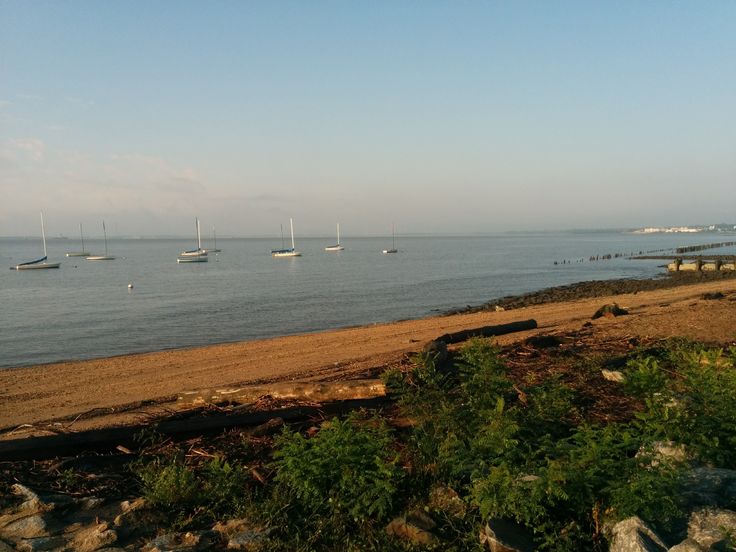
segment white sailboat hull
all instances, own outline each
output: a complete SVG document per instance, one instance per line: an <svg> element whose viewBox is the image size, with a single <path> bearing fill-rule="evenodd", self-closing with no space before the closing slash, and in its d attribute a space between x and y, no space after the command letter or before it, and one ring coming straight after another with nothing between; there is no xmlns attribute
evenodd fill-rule
<svg viewBox="0 0 736 552"><path fill-rule="evenodd" d="M191 256L181 257L177 258L177 263L197 263L208 262L208 257L205 255L201 255L199 256Z"/></svg>
<svg viewBox="0 0 736 552"><path fill-rule="evenodd" d="M25 270L48 269L56 269L60 267L60 263L38 263L40 264L24 265L17 265L12 269L17 270Z"/></svg>
<svg viewBox="0 0 736 552"><path fill-rule="evenodd" d="M297 251L272 251L272 256L275 257L296 257L301 256L301 253Z"/></svg>
<svg viewBox="0 0 736 552"><path fill-rule="evenodd" d="M396 249L385 249L381 252L384 254L389 254L398 253L398 250Z"/></svg>
<svg viewBox="0 0 736 552"><path fill-rule="evenodd" d="M90 253L86 252L67 252L65 257L86 257L90 256Z"/></svg>
<svg viewBox="0 0 736 552"><path fill-rule="evenodd" d="M86 260L91 261L116 260L114 259L117 257L105 255L90 255L86 257Z"/></svg>
<svg viewBox="0 0 736 552"><path fill-rule="evenodd" d="M344 250L344 247L338 244L336 245L325 247L325 251L340 251Z"/></svg>

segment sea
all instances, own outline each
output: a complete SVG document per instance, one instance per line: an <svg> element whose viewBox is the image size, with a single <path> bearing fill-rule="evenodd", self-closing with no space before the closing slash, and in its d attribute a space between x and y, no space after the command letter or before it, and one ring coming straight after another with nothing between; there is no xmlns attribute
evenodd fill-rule
<svg viewBox="0 0 736 552"><path fill-rule="evenodd" d="M647 278L665 274L664 261L630 260L627 255L650 252L669 254L676 247L736 240L733 235L704 233L666 233L638 234L621 231L573 231L536 233L505 233L469 236L397 236L398 253L385 255L380 252L391 245L390 237L343 237L344 252L326 252L323 247L334 244L334 238L302 238L296 243L302 257L272 258L269 250L281 247L280 239L254 238L218 239L219 254L211 254L208 263L176 264L177 253L192 247L191 239L108 239L108 250L115 260L93 262L63 254L81 247L73 238L48 240L49 262L62 262L58 270L18 271L6 269L41 255L40 238L0 238L0 319L0 369L262 338L429 316L507 296L580 281L622 278ZM86 240L87 251L104 251L103 240ZM734 247L708 250L703 253L735 254ZM591 261L589 257L611 255L612 259Z"/></svg>

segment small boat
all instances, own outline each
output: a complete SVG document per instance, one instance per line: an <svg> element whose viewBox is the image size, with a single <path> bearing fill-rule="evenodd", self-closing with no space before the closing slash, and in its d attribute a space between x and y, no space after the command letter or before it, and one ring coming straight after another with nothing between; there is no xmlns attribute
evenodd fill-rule
<svg viewBox="0 0 736 552"><path fill-rule="evenodd" d="M17 270L46 269L57 269L60 267L60 263L47 263L47 252L43 214L41 212L41 225L44 256L36 260L18 264L10 269Z"/></svg>
<svg viewBox="0 0 736 552"><path fill-rule="evenodd" d="M106 229L104 219L102 223L103 228L103 232L105 248L105 255L87 255L85 260L91 261L115 260L115 257L108 255L108 251L106 233Z"/></svg>
<svg viewBox="0 0 736 552"><path fill-rule="evenodd" d="M212 232L213 230L213 235L214 247L205 249L203 250L207 253L217 253L221 252L221 249L217 248L216 237L216 230L214 226L213 225Z"/></svg>
<svg viewBox="0 0 736 552"><path fill-rule="evenodd" d="M391 254L398 253L398 249L396 249L395 244L395 228L393 223L392 226L392 247L389 249L385 249L381 252L384 254Z"/></svg>
<svg viewBox="0 0 736 552"><path fill-rule="evenodd" d="M201 240L200 223L198 218L195 217L197 233L197 249L182 252L177 259L177 263L195 263L208 262L207 252L201 248Z"/></svg>
<svg viewBox="0 0 736 552"><path fill-rule="evenodd" d="M68 257L86 257L90 255L89 253L85 251L84 241L82 229L82 223L79 224L81 243L82 247L81 251L73 252L67 252L66 255Z"/></svg>
<svg viewBox="0 0 736 552"><path fill-rule="evenodd" d="M295 250L294 236L293 227L293 219L290 218L291 238L292 248L285 248L283 242L283 225L282 228L282 249L272 250L271 253L273 257L294 257L301 256L301 253Z"/></svg>
<svg viewBox="0 0 736 552"><path fill-rule="evenodd" d="M340 243L340 230L339 223L337 223L337 242L336 244L331 246L325 247L325 251L340 251L344 250L344 248Z"/></svg>

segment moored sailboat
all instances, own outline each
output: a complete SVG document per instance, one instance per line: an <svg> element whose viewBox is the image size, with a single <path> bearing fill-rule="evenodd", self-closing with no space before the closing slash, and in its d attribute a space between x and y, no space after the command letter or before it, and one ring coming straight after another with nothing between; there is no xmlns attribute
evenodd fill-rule
<svg viewBox="0 0 736 552"><path fill-rule="evenodd" d="M113 260L116 258L108 254L107 240L106 235L106 229L104 219L102 223L103 229L104 242L105 250L105 255L87 255L85 260L92 261Z"/></svg>
<svg viewBox="0 0 736 552"><path fill-rule="evenodd" d="M198 218L195 218L197 233L197 249L182 252L177 259L177 263L208 262L207 252L201 248L201 240L200 223Z"/></svg>
<svg viewBox="0 0 736 552"><path fill-rule="evenodd" d="M68 257L86 257L90 255L89 253L85 251L84 240L82 228L82 223L79 224L81 243L81 247L82 245L81 251L73 252L67 252L66 255Z"/></svg>
<svg viewBox="0 0 736 552"><path fill-rule="evenodd" d="M395 226L392 222L392 247L389 249L385 249L381 252L384 254L389 254L398 253L398 250L395 245Z"/></svg>
<svg viewBox="0 0 736 552"><path fill-rule="evenodd" d="M47 251L45 233L45 228L43 216L41 212L41 225L44 256L41 258L16 265L10 269L19 270L44 269L54 269L60 267L60 263L47 263Z"/></svg>
<svg viewBox="0 0 736 552"><path fill-rule="evenodd" d="M301 256L301 253L295 250L294 234L293 227L293 219L290 218L291 240L291 248L284 248L283 243L283 228L282 231L282 249L272 250L271 253L273 257L294 257Z"/></svg>
<svg viewBox="0 0 736 552"><path fill-rule="evenodd" d="M338 222L337 224L337 243L334 245L325 247L325 251L341 251L345 248L341 245L340 240L340 227Z"/></svg>

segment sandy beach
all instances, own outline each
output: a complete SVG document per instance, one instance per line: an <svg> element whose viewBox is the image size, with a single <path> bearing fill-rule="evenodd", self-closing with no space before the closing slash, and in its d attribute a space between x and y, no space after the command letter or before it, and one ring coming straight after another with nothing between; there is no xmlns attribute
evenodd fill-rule
<svg viewBox="0 0 736 552"><path fill-rule="evenodd" d="M374 375L384 367L400 362L406 354L420 350L426 342L448 332L528 319L536 319L539 328L496 338L499 344L506 344L536 335L574 330L589 322L601 337L615 335L651 337L683 336L708 342L727 343L736 339L736 280L722 280L657 290L536 305L497 312L486 311L388 323L318 333L203 347L0 370L0 426L6 435L41 434L55 423L65 428L82 429L139 421L153 412L174 408L177 395L183 391L222 386L237 386L283 381L328 381ZM591 321L591 316L602 304L614 302L630 310L630 315ZM724 295L717 299L705 299L704 294L718 292Z"/></svg>

